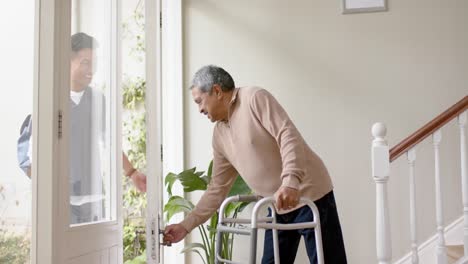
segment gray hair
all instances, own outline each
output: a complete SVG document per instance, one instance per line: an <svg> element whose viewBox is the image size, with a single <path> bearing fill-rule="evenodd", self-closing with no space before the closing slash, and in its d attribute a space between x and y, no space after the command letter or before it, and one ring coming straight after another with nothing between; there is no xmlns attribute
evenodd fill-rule
<svg viewBox="0 0 468 264"><path fill-rule="evenodd" d="M211 93L213 85L217 84L221 86L222 91L232 91L235 87L234 81L229 73L222 68L214 65L208 65L199 69L195 74L192 80L192 83L189 89L198 88L203 92L207 92Z"/></svg>

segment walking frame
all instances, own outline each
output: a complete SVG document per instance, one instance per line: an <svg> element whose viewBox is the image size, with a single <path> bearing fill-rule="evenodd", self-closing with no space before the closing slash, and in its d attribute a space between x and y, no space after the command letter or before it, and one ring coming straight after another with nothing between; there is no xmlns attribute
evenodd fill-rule
<svg viewBox="0 0 468 264"><path fill-rule="evenodd" d="M312 211L314 221L301 223L287 224L280 224L276 223L276 216L275 201L274 197L263 197L255 195L237 195L225 199L220 207L216 238L215 259L216 264L226 263L231 264L241 264L221 257L222 238L222 233L230 233L251 236L249 264L256 264L257 242L257 237L258 229L271 229L273 236L274 259L276 264L280 264L278 237L278 230L293 230L311 228L315 228L315 239L318 264L324 264L319 212L315 204L309 199L302 197L299 202L308 206ZM225 218L225 210L227 205L235 202L256 202L252 211L251 219L229 218ZM272 217L259 217L259 211L264 205L268 205L272 213ZM235 225L237 224L250 224L250 227ZM234 224L233 227L225 225L227 224Z"/></svg>

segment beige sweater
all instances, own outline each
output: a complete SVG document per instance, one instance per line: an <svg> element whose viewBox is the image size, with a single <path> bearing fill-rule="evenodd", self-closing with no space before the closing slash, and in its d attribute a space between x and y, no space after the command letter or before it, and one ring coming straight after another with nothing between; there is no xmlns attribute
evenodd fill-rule
<svg viewBox="0 0 468 264"><path fill-rule="evenodd" d="M272 196L282 186L286 186L300 190L301 195L309 198L314 201L322 197L333 189L332 183L327 170L320 158L311 150L285 111L271 94L265 90L257 87L235 88L230 105L228 122L217 122L213 135L213 166L211 183L195 208L181 223L185 229L189 232L199 225L205 222L218 208L227 195L236 178L239 173L255 194L263 196ZM280 211L282 213L294 210Z"/></svg>

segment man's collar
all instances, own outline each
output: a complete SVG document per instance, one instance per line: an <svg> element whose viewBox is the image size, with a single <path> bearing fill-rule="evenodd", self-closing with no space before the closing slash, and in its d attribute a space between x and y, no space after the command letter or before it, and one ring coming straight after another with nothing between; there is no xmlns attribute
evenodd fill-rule
<svg viewBox="0 0 468 264"><path fill-rule="evenodd" d="M237 99L237 95L238 95L239 88L234 88L234 90L232 94L231 99L229 102L228 107L228 115L227 120L223 121L219 121L223 123L228 123L228 119L229 120L232 113L232 108Z"/></svg>
<svg viewBox="0 0 468 264"><path fill-rule="evenodd" d="M235 88L232 95L231 99L229 103L229 106L233 105L237 98L237 93L238 95L239 88Z"/></svg>

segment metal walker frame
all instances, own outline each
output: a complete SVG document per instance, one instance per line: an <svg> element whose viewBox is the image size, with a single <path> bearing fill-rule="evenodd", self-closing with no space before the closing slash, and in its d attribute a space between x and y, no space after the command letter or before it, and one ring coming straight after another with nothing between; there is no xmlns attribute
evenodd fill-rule
<svg viewBox="0 0 468 264"><path fill-rule="evenodd" d="M318 264L324 264L320 221L319 212L315 204L309 199L302 197L299 202L308 206L312 211L314 221L301 223L289 224L276 224L276 210L274 204L276 200L272 197L264 197L253 195L237 195L225 199L220 207L216 238L215 253L215 264L225 263L232 264L240 264L240 263L221 258L220 254L222 246L221 238L223 233L230 233L251 236L249 264L256 264L257 240L258 229L271 229L272 231L275 264L280 264L278 237L278 230L293 230L311 228L315 228L315 238ZM231 218L224 217L225 210L227 205L235 202L256 202L252 212L251 219ZM259 211L264 205L268 205L272 213L272 217L258 217ZM250 224L250 227L230 227L225 224Z"/></svg>

